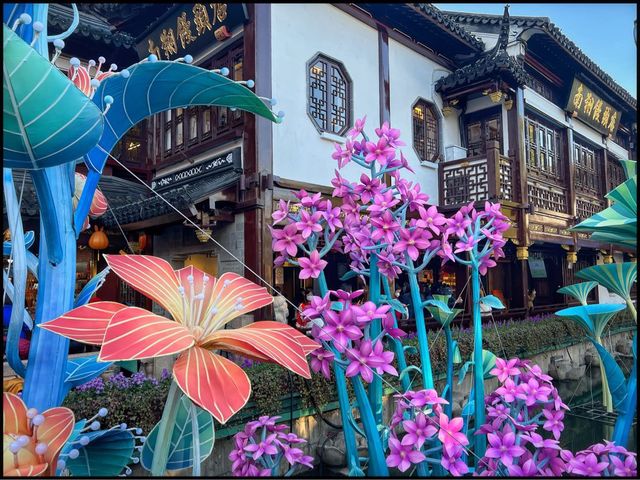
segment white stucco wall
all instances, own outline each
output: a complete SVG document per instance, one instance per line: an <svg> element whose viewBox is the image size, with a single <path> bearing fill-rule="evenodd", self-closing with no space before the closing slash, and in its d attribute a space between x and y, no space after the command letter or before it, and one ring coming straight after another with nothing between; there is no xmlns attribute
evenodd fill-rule
<svg viewBox="0 0 640 480"><path fill-rule="evenodd" d="M457 114L453 113L447 117L441 116L442 101L440 97L434 90L434 85L437 80L450 72L437 63L410 49L394 39L389 39L390 101L390 122L393 127L402 130L402 139L407 145L401 150L415 171L415 175L405 171L402 175L411 181L416 181L421 184L421 189L429 195L431 203L437 204L438 198L438 172L436 163L428 162L421 162L413 146L412 119L412 107L420 98L434 105L438 115L441 133L440 138L440 153L444 156L445 147L452 145L460 145L460 136Z"/></svg>
<svg viewBox="0 0 640 480"><path fill-rule="evenodd" d="M272 38L272 94L278 101L277 109L286 112L284 122L273 128L273 153L274 175L292 180L329 186L338 163L331 158L334 142L321 137L307 114L307 62L319 52L342 62L352 80L353 98L353 120L367 115L368 132L377 126L379 119L378 45L377 31L329 4L311 4L271 4ZM344 177L354 180L361 174L356 165L350 164L341 171Z"/></svg>

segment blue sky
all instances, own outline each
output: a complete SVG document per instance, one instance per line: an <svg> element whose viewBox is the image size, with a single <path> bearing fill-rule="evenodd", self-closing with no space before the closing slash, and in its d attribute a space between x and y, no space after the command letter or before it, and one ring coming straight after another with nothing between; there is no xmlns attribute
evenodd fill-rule
<svg viewBox="0 0 640 480"><path fill-rule="evenodd" d="M637 6L631 3L591 4L546 4L516 3L511 5L510 14L516 16L546 16L590 58L612 77L619 84L637 98L637 51L633 33L634 21L637 17ZM504 3L453 4L436 3L435 6L442 10L495 14L503 14Z"/></svg>

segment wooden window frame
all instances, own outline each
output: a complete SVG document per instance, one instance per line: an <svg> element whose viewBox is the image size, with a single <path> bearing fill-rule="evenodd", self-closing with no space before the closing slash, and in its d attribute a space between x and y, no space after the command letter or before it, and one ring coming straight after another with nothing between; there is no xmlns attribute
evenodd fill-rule
<svg viewBox="0 0 640 480"><path fill-rule="evenodd" d="M585 142L575 138L572 147L573 151L574 171L574 183L578 191L599 198L603 195L603 157L602 150L592 146Z"/></svg>
<svg viewBox="0 0 640 480"><path fill-rule="evenodd" d="M346 68L343 63L322 53L318 53L307 62L306 69L306 83L307 87L306 94L307 98L306 105L307 114L315 128L320 134L325 133L343 136L353 124L353 82ZM323 110L326 117L326 125L321 125L316 117L312 113L311 101L312 86L311 67L320 60L326 63L328 72L334 69L338 70L345 83L345 97L346 101L345 118L345 123L337 132L333 130L331 126L334 122L335 115L332 113L336 95L331 94L332 85L330 80L327 76L326 83L326 104Z"/></svg>
<svg viewBox="0 0 640 480"><path fill-rule="evenodd" d="M493 107L479 111L464 115L463 123L464 127L464 142L467 149L467 158L480 158L486 156L486 147L487 141L496 139L489 139L487 123L497 118L499 126L498 130L499 134L497 139L500 146L500 152L503 152L503 134L502 113L500 107ZM478 145L479 150L471 153L472 149L469 143L468 130L471 125L480 122L481 130L481 140ZM475 146L472 150L476 150Z"/></svg>
<svg viewBox="0 0 640 480"><path fill-rule="evenodd" d="M415 152L421 162L436 162L441 156L441 144L440 140L441 128L441 121L436 106L432 103L424 99L420 98L411 106L412 130L412 144ZM435 149L431 149L427 144L427 132L429 128L428 121L425 115L420 126L424 140L424 147L415 144L418 138L417 133L418 128L416 120L415 111L417 107L423 107L424 111L428 111L432 117L435 125Z"/></svg>
<svg viewBox="0 0 640 480"><path fill-rule="evenodd" d="M185 159L185 154L196 155L222 144L243 137L244 113L240 110L232 112L226 107L217 107L197 106L199 107L184 108L181 116L182 134L182 141L181 145L176 145L176 126L180 124L180 119L176 115L176 109L171 110L171 119L167 121L167 111L156 115L156 129L154 133L158 138L160 149L156 151L153 160L156 167L163 167ZM243 75L244 51L243 39L240 39L206 61L203 67L208 69L228 67L230 71L229 77L236 80L241 80ZM189 124L191 116L196 116L197 122L197 133L195 138L189 138L190 129ZM205 111L210 111L210 128L208 132L204 132L204 125ZM227 115L227 120L223 126L218 126L219 119L222 114ZM167 132L170 136L171 148L165 149ZM240 69L235 68L236 64L240 64Z"/></svg>
<svg viewBox="0 0 640 480"><path fill-rule="evenodd" d="M560 182L565 178L566 156L563 146L563 130L554 125L528 113L525 116L525 157L528 172L532 173L537 176L551 180L554 182ZM530 136L530 126L534 126L534 139L532 140ZM550 135L553 141L554 149L549 148L549 141ZM540 141L540 132L544 134L544 145ZM535 150L535 158L533 161L530 154L532 149ZM541 154L545 155L544 165L541 160ZM550 168L551 164L555 167Z"/></svg>

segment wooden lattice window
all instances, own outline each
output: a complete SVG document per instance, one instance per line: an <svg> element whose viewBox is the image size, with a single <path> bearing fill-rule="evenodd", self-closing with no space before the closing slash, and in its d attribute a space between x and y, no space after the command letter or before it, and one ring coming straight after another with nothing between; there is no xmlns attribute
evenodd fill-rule
<svg viewBox="0 0 640 480"><path fill-rule="evenodd" d="M482 156L486 153L486 143L490 140L499 142L501 152L502 150L502 137L501 112L491 109L491 111L483 111L470 114L465 117L465 127L467 154L468 157Z"/></svg>
<svg viewBox="0 0 640 480"><path fill-rule="evenodd" d="M620 163L616 158L611 156L612 157L608 157L608 179L607 190L610 191L625 181L626 177L623 168Z"/></svg>
<svg viewBox="0 0 640 480"><path fill-rule="evenodd" d="M525 144L528 170L543 176L559 180L563 177L562 160L563 155L561 145L561 134L560 130L527 116L525 119Z"/></svg>
<svg viewBox="0 0 640 480"><path fill-rule="evenodd" d="M412 108L413 140L413 145L416 152L422 161L433 161L439 156L439 124L437 115L433 106L423 100L419 100Z"/></svg>
<svg viewBox="0 0 640 480"><path fill-rule="evenodd" d="M236 138L242 135L243 111L226 107L215 107L199 106L186 109L178 108L156 115L154 120L157 148L154 155L155 164L165 164L184 159L185 152L197 154L207 148ZM226 66L229 70L229 78L236 80L243 80L243 42L237 42L211 58L202 67L220 69Z"/></svg>
<svg viewBox="0 0 640 480"><path fill-rule="evenodd" d="M599 157L599 153L593 148L582 143L574 142L573 147L573 158L575 166L574 182L578 190L591 194L595 196L600 196L602 189L601 163Z"/></svg>
<svg viewBox="0 0 640 480"><path fill-rule="evenodd" d="M321 132L325 132L342 135L347 131L351 124L352 96L352 82L344 66L340 63L323 55L319 54L307 64L308 108L308 114L317 130Z"/></svg>

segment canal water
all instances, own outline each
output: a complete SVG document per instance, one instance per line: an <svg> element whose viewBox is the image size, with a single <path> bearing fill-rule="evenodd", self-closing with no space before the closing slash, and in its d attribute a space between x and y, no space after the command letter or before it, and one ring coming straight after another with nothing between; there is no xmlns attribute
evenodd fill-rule
<svg viewBox="0 0 640 480"><path fill-rule="evenodd" d="M596 443L602 443L603 439L612 440L616 416L615 412L608 413L602 404L602 389L600 368L592 367L585 370L584 374L579 379L554 381L562 399L571 409L565 416L564 422L565 428L561 436L561 444L563 448L576 452L584 449ZM637 418L630 432L629 441L626 449L637 452ZM623 365L623 371L627 376L630 365Z"/></svg>
<svg viewBox="0 0 640 480"><path fill-rule="evenodd" d="M603 443L604 439L608 440L612 439L616 416L615 413L607 413L601 402L602 397L601 374L599 367L589 367L576 379L554 380L554 384L563 400L571 409L565 416L564 422L565 428L561 436L561 446L575 453L597 443ZM333 478L345 477L344 470L338 470L322 465L318 465L312 470L301 473L298 477ZM634 423L630 433L627 449L631 451L637 452L637 423ZM623 372L628 375L629 364L623 366Z"/></svg>

